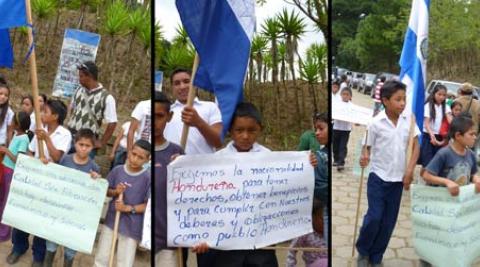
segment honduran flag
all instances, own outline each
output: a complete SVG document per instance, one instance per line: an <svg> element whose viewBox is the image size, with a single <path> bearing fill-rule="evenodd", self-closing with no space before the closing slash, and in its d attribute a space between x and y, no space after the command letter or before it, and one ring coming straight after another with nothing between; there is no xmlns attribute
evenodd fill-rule
<svg viewBox="0 0 480 267"><path fill-rule="evenodd" d="M199 56L199 65L195 76L194 85L214 93L216 97L222 114L223 128L223 136L228 131L236 105L243 99L243 85L249 58L251 43L255 27L254 0L176 0L176 4L182 23L190 38Z"/></svg>
<svg viewBox="0 0 480 267"><path fill-rule="evenodd" d="M0 17L0 67L4 67L13 68L13 51L10 40L9 31L10 28L18 27L27 25L25 2L24 0L0 0L0 11L2 11Z"/></svg>
<svg viewBox="0 0 480 267"><path fill-rule="evenodd" d="M400 79L407 87L407 91L406 114L414 113L416 118L417 125L421 130L423 127L424 109L426 74L426 66L428 43L429 6L431 0L413 0L407 31L405 36L403 48L400 60L401 73L400 74Z"/></svg>

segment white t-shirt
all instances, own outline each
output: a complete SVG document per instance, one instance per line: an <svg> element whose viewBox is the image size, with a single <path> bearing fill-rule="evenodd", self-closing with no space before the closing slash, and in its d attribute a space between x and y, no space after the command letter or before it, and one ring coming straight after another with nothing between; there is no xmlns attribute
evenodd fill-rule
<svg viewBox="0 0 480 267"><path fill-rule="evenodd" d="M139 121L139 126L138 131L140 134L140 138L147 141L152 142L151 137L151 127L152 123L151 118L151 100L146 100L138 103L131 114L131 117ZM127 133L128 135L128 131L127 129Z"/></svg>
<svg viewBox="0 0 480 267"><path fill-rule="evenodd" d="M434 105L435 111L435 119L432 124L432 122L430 119L430 108L429 103L428 103L424 105L424 117L430 120L430 127L432 130L434 134L438 134L440 129L443 118L443 114L442 105L438 105L436 104ZM445 104L445 113L447 114L451 114L451 110L449 106ZM424 123L423 130L423 132L428 133Z"/></svg>
<svg viewBox="0 0 480 267"><path fill-rule="evenodd" d="M50 137L55 148L64 152L65 155L70 149L72 141L72 137L70 131L62 126L59 125L55 130L50 136ZM35 157L39 159L39 153L37 149L37 136L35 135L29 145L28 150L34 153ZM45 142L44 141L43 147L44 145L44 151L46 159L51 159ZM47 128L43 129L48 132Z"/></svg>
<svg viewBox="0 0 480 267"><path fill-rule="evenodd" d="M12 124L12 119L13 121L14 114L13 110L9 107L8 107L7 111L3 124L1 125L0 132L0 144L6 144L7 142L7 132L8 126Z"/></svg>
<svg viewBox="0 0 480 267"><path fill-rule="evenodd" d="M127 139L128 133L130 126L131 122L129 121L127 122L125 122L122 126L123 133L122 138L120 141L119 146L120 146L126 149L127 147ZM139 134L138 129L137 130L134 134L134 142L138 140L139 138Z"/></svg>
<svg viewBox="0 0 480 267"><path fill-rule="evenodd" d="M174 104L171 105L171 111L173 111L173 116L171 121L166 126L164 133L165 138L171 142L180 144L183 126L184 125L181 119L181 113L183 110L185 105L176 100ZM189 132L185 152L186 155L214 153L215 152L215 148L209 145L204 137L196 127L189 127ZM222 122L221 114L219 108L215 103L207 101L201 101L195 98L193 106L199 115L207 124L211 125Z"/></svg>

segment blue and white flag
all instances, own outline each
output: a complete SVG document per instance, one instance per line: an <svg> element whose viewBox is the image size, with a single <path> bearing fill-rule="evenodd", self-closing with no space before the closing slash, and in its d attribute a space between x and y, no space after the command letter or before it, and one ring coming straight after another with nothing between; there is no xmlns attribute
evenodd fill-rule
<svg viewBox="0 0 480 267"><path fill-rule="evenodd" d="M406 110L405 114L415 114L417 125L421 130L423 127L426 73L426 66L428 43L429 6L431 0L413 0L409 21L408 28L405 36L403 48L400 60L401 73L400 74L400 79L407 87L407 95Z"/></svg>
<svg viewBox="0 0 480 267"><path fill-rule="evenodd" d="M223 128L223 135L228 131L236 105L243 99L243 85L249 58L251 43L255 27L255 0L175 0L183 24L199 56L200 61L198 69L195 75L194 85L214 93L217 99L222 114Z"/></svg>
<svg viewBox="0 0 480 267"><path fill-rule="evenodd" d="M0 67L4 67L13 68L13 49L11 45L9 33L9 29L13 28L27 25L26 12L25 5L25 1L21 0L0 0L0 11L4 11L0 16Z"/></svg>

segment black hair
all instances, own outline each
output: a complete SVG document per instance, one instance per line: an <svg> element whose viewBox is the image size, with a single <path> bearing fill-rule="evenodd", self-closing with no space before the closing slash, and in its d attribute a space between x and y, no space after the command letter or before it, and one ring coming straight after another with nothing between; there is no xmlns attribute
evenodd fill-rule
<svg viewBox="0 0 480 267"><path fill-rule="evenodd" d="M238 104L235 111L233 115L232 121L230 125L230 131L232 127L236 118L239 117L248 117L254 119L262 128L262 118L260 113L255 106L251 103L245 102L243 102Z"/></svg>
<svg viewBox="0 0 480 267"><path fill-rule="evenodd" d="M96 81L98 80L98 68L94 61L86 61L81 64L77 66L77 68L78 70L83 72L84 73L88 76L92 78Z"/></svg>
<svg viewBox="0 0 480 267"><path fill-rule="evenodd" d="M383 81L383 84L386 80L386 76L382 75L383 76L379 76L381 77L379 78L382 83Z"/></svg>
<svg viewBox="0 0 480 267"><path fill-rule="evenodd" d="M46 103L48 99L47 96L48 95L41 93L43 94L39 94L40 98L41 96L44 102L45 103Z"/></svg>
<svg viewBox="0 0 480 267"><path fill-rule="evenodd" d="M451 105L451 110L453 110L453 108L457 107L455 106L460 106L460 108L463 108L463 105L458 101L453 101Z"/></svg>
<svg viewBox="0 0 480 267"><path fill-rule="evenodd" d="M7 85L7 81L4 75L0 73L0 84L3 85Z"/></svg>
<svg viewBox="0 0 480 267"><path fill-rule="evenodd" d="M149 155L151 152L151 143L143 139L141 139L137 140L134 144L134 146L137 146L142 149L148 152Z"/></svg>
<svg viewBox="0 0 480 267"><path fill-rule="evenodd" d="M328 124L329 122L330 121L328 117L328 113L326 112L322 112L324 113L315 113L313 117L313 119L314 123L318 121L323 122Z"/></svg>
<svg viewBox="0 0 480 267"><path fill-rule="evenodd" d="M75 140L74 138L75 143L79 141L79 140L83 138L88 139L92 142L93 145L95 145L96 138L94 133L91 129L85 128L81 128L83 129L78 130L75 135Z"/></svg>
<svg viewBox="0 0 480 267"><path fill-rule="evenodd" d="M464 116L457 116L459 117L454 117L451 123L448 134L448 138L450 139L454 139L456 133L460 133L462 135L464 134L473 127L474 123L472 119L468 117Z"/></svg>
<svg viewBox="0 0 480 267"><path fill-rule="evenodd" d="M31 122L29 114L23 111L21 111L16 113L15 112L14 119L15 123L17 124L22 131L26 132L29 130Z"/></svg>
<svg viewBox="0 0 480 267"><path fill-rule="evenodd" d="M0 88L4 88L7 89L8 93L8 97L7 101L3 104L0 105L0 125L3 125L4 122L7 114L8 113L10 96L10 89L6 83L0 83Z"/></svg>
<svg viewBox="0 0 480 267"><path fill-rule="evenodd" d="M348 76L347 78L347 75L343 74L341 76L341 80L342 82L347 80Z"/></svg>
<svg viewBox="0 0 480 267"><path fill-rule="evenodd" d="M191 70L183 68L177 68L173 70L170 76L171 83L173 83L173 78L176 74L181 73L186 73L190 75L191 77L192 73Z"/></svg>
<svg viewBox="0 0 480 267"><path fill-rule="evenodd" d="M406 85L399 81L393 80L391 80L384 83L380 91L380 98L383 105L383 98L386 98L388 101L396 92L401 90L406 91Z"/></svg>
<svg viewBox="0 0 480 267"><path fill-rule="evenodd" d="M332 83L332 85L335 85L340 86L340 81L337 79L335 79Z"/></svg>
<svg viewBox="0 0 480 267"><path fill-rule="evenodd" d="M435 106L435 95L438 91L442 90L446 90L444 91L447 92L447 88L442 84L437 84L434 88L430 94L427 98L425 102L425 104L428 104L430 111L430 121L434 121L436 117ZM442 103L442 112L443 116L445 116L446 104L446 98Z"/></svg>
<svg viewBox="0 0 480 267"><path fill-rule="evenodd" d="M169 99L166 94L162 93L164 92L155 91L154 100L155 103L158 103L163 104L166 108L168 113L169 112L170 112L171 101Z"/></svg>
<svg viewBox="0 0 480 267"><path fill-rule="evenodd" d="M34 98L30 95L25 95L23 96L22 97L21 102L22 104L25 99L31 100L30 101L33 107L34 104L33 99Z"/></svg>
<svg viewBox="0 0 480 267"><path fill-rule="evenodd" d="M53 99L55 100L46 100L48 101L44 104L49 107L52 113L58 115L57 121L59 125L63 125L63 123L66 117L67 112L67 108L65 104L62 101Z"/></svg>
<svg viewBox="0 0 480 267"><path fill-rule="evenodd" d="M344 87L340 92L340 93L344 93L342 92L345 91L349 92L350 96L354 95L353 94L351 88L347 87Z"/></svg>

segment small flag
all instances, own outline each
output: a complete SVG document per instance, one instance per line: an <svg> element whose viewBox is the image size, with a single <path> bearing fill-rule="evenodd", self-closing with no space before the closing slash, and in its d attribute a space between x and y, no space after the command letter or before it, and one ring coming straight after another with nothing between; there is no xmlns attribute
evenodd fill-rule
<svg viewBox="0 0 480 267"><path fill-rule="evenodd" d="M193 85L214 93L216 97L222 114L223 128L223 136L228 131L233 114L237 104L243 99L243 84L248 64L251 42L255 27L254 0L199 0L195 1L183 0L177 0L176 5L183 24L200 58L200 61Z"/></svg>
<svg viewBox="0 0 480 267"><path fill-rule="evenodd" d="M423 129L424 107L426 76L426 65L428 45L429 6L431 0L413 0L408 27L405 37L400 62L401 70L400 79L407 87L407 91L406 114L415 114L417 124L420 129Z"/></svg>
<svg viewBox="0 0 480 267"><path fill-rule="evenodd" d="M25 5L25 1L21 0L0 0L0 10L3 11L0 17L0 67L4 67L13 68L13 49L11 45L9 33L9 29L13 28L27 25L26 12Z"/></svg>

